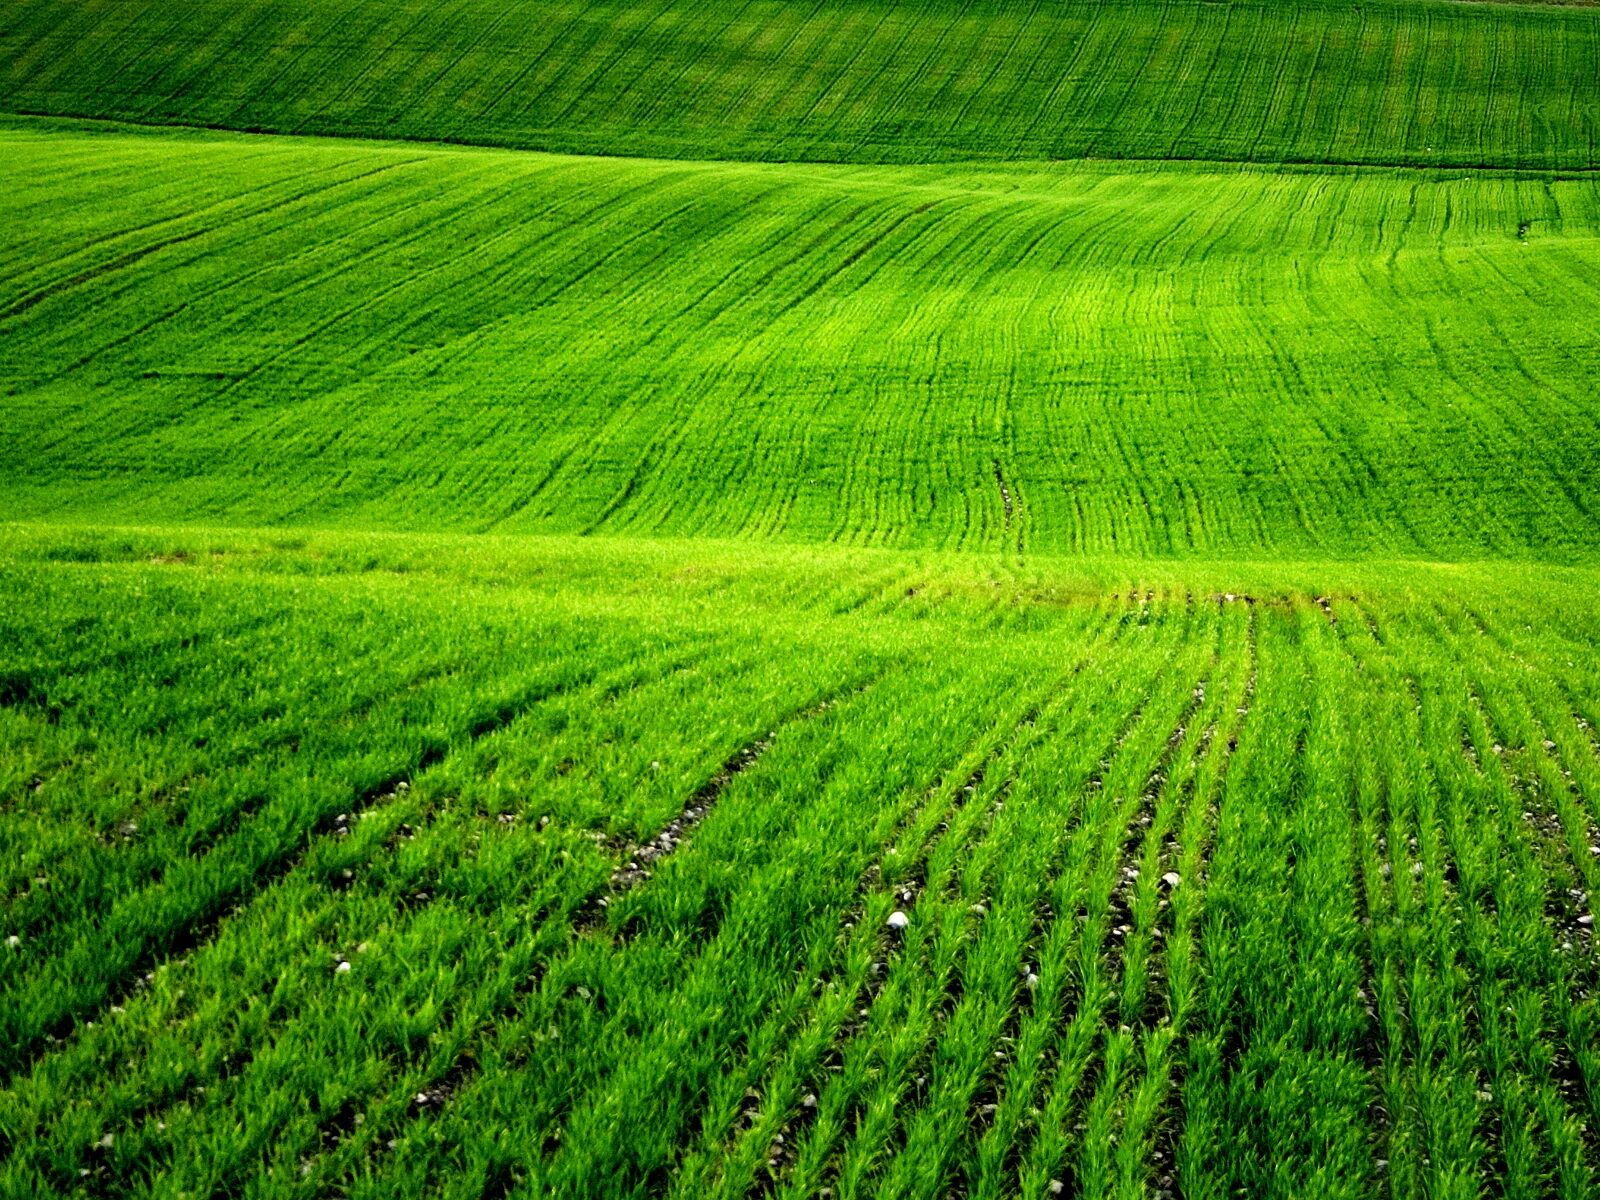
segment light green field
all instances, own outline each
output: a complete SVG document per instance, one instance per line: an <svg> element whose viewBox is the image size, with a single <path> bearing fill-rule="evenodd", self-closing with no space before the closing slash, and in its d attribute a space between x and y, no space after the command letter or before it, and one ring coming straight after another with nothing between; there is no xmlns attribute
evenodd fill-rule
<svg viewBox="0 0 1600 1200"><path fill-rule="evenodd" d="M1588 1200L1600 1194L1600 984L1592 906L1600 864L1600 9L1487 4L791 3L19 0L0 15L0 1198L662 1197Z"/></svg>
<svg viewBox="0 0 1600 1200"><path fill-rule="evenodd" d="M1084 164L1024 170L680 164L302 141L41 131L24 124L0 135L15 181L0 206L10 441L0 448L0 497L11 514L482 531L735 536L1046 553L1592 559L1600 544L1593 484L1600 472L1600 180L1399 171L1338 172Z"/></svg>

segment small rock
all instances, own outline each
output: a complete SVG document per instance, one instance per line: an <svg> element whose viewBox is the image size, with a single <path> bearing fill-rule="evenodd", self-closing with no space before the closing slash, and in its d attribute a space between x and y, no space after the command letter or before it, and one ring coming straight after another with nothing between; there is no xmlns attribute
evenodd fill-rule
<svg viewBox="0 0 1600 1200"><path fill-rule="evenodd" d="M99 1139L97 1145L102 1149L108 1150L113 1147L115 1140L115 1135L111 1133L107 1133Z"/></svg>
<svg viewBox="0 0 1600 1200"><path fill-rule="evenodd" d="M888 917L887 923L889 927L898 931L907 928L909 924L909 917L902 911L897 910Z"/></svg>
<svg viewBox="0 0 1600 1200"><path fill-rule="evenodd" d="M335 967L335 973L348 973L351 969L351 965L348 961L340 960Z"/></svg>
<svg viewBox="0 0 1600 1200"><path fill-rule="evenodd" d="M1059 1195L1063 1193L1065 1189L1064 1182L1056 1178L1049 1181L1049 1192L1054 1195Z"/></svg>
<svg viewBox="0 0 1600 1200"><path fill-rule="evenodd" d="M21 939L19 935L14 934L7 937L6 942L7 946L11 948L18 948L21 944Z"/></svg>
<svg viewBox="0 0 1600 1200"><path fill-rule="evenodd" d="M1594 918L1592 914L1586 914L1578 918L1578 925L1588 928L1592 928L1594 924Z"/></svg>
<svg viewBox="0 0 1600 1200"><path fill-rule="evenodd" d="M817 1096L813 1093L809 1093L801 1100L802 1107L809 1110L816 1109L818 1102Z"/></svg>
<svg viewBox="0 0 1600 1200"><path fill-rule="evenodd" d="M986 916L987 910L986 906L980 903L976 903L970 906L970 911L974 914L980 916Z"/></svg>
<svg viewBox="0 0 1600 1200"><path fill-rule="evenodd" d="M1170 871L1162 875L1161 882L1170 889L1179 886L1182 881L1181 877L1176 871Z"/></svg>

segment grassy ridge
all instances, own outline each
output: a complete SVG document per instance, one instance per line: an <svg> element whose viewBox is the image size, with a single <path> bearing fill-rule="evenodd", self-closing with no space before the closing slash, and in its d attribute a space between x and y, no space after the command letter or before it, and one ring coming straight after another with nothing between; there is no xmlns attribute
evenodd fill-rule
<svg viewBox="0 0 1600 1200"><path fill-rule="evenodd" d="M0 14L0 109L269 130L454 140L573 152L685 157L920 162L981 158L1137 157L1594 168L1600 121L1600 15L1591 10L1464 4L1166 4L1015 0L791 3L784 0L557 0L458 0L448 4L352 0L88 0L19 0Z"/></svg>
<svg viewBox="0 0 1600 1200"><path fill-rule="evenodd" d="M59 530L36 526L3 535L5 735L3 923L20 941L0 952L7 1081L0 1093L0 1187L7 1193L330 1189L359 1196L523 1194L834 1195L1047 1195L1053 1179L1080 1193L1132 1197L1176 1182L1185 1196L1438 1194L1494 1173L1512 1197L1592 1194L1585 1123L1600 1087L1591 931L1578 896L1600 884L1596 579L1590 571L1078 564L1015 569L952 556L694 543Z"/></svg>
<svg viewBox="0 0 1600 1200"><path fill-rule="evenodd" d="M0 448L0 502L11 515L547 532L735 536L1034 552L1320 557L1347 555L1589 557L1600 546L1591 483L1600 471L1600 348L1591 315L1600 304L1600 183L1544 177L1091 165L1031 169L787 167L588 159L261 139L16 128L0 133L14 181L0 205L0 329L9 436Z"/></svg>

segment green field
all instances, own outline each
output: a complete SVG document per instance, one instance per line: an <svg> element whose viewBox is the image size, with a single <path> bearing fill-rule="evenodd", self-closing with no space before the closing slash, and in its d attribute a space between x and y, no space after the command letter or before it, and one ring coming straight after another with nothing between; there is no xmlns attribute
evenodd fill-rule
<svg viewBox="0 0 1600 1200"><path fill-rule="evenodd" d="M210 1197L928 1197L1591 1199L1600 1194L1600 976L1591 909L1600 863L1600 8L1495 4L710 1L19 0L0 14L0 1079L0 1197Z"/></svg>
<svg viewBox="0 0 1600 1200"><path fill-rule="evenodd" d="M1572 168L1600 168L1600 52L1593 9L1412 0L1221 3L1143 0L590 0L181 0L15 0L0 22L0 101L11 111L288 132L452 140L592 154L874 162L1115 157Z"/></svg>
<svg viewBox="0 0 1600 1200"><path fill-rule="evenodd" d="M0 447L0 504L15 515L449 530L765 537L997 551L1207 555L1593 558L1600 549L1600 178L1081 164L1004 169L685 164L238 137L154 136L14 126L0 133L15 185L0 203L10 444Z"/></svg>

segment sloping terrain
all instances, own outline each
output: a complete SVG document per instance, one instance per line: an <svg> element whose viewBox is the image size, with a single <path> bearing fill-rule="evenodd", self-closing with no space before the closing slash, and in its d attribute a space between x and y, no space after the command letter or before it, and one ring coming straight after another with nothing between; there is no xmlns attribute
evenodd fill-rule
<svg viewBox="0 0 1600 1200"><path fill-rule="evenodd" d="M1590 1198L1600 1192L1600 1024L1592 897L1600 880L1600 163L1600 10L1476 4L841 3L471 0L18 0L0 16L0 1195L4 1197L647 1197Z"/></svg>
<svg viewBox="0 0 1600 1200"><path fill-rule="evenodd" d="M141 519L537 532L768 537L1044 553L1591 558L1600 546L1593 482L1600 473L1600 177L1082 164L1024 170L682 164L263 138L149 136L23 126L0 133L14 185L0 202L5 361L11 437L0 449L0 497L13 514L118 519L134 495Z"/></svg>
<svg viewBox="0 0 1600 1200"><path fill-rule="evenodd" d="M0 107L11 111L261 130L449 140L585 153L708 158L885 162L1112 157L1594 168L1600 124L1600 51L1593 8L1440 2L1153 3L1146 0L823 0L806 4L779 0L293 0L84 0L16 0L0 21Z"/></svg>

